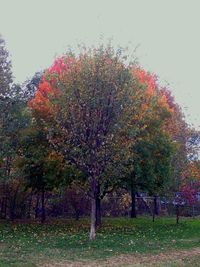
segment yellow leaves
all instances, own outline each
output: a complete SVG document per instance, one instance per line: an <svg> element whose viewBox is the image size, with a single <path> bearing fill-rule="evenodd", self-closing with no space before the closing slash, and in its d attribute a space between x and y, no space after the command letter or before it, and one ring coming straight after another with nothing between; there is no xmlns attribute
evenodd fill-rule
<svg viewBox="0 0 200 267"><path fill-rule="evenodd" d="M166 109L168 112L173 113L176 111L171 107L170 106L168 102L167 96L164 94L160 93L159 95L158 102L159 106L161 106L161 107Z"/></svg>
<svg viewBox="0 0 200 267"><path fill-rule="evenodd" d="M130 208L131 198L130 194L126 193L125 195L124 193L120 201L120 207L124 209L127 209L129 206Z"/></svg>
<svg viewBox="0 0 200 267"><path fill-rule="evenodd" d="M58 153L57 151L52 150L48 155L48 160L53 160L62 161L63 159L63 155Z"/></svg>
<svg viewBox="0 0 200 267"><path fill-rule="evenodd" d="M181 175L183 184L187 184L191 182L191 178L192 180L193 181L200 182L200 168L199 161L196 161L192 162L188 162L185 169L181 171Z"/></svg>
<svg viewBox="0 0 200 267"><path fill-rule="evenodd" d="M188 171L188 175L192 178L194 178L200 180L200 167L196 164L198 163L192 162L190 164L189 162Z"/></svg>

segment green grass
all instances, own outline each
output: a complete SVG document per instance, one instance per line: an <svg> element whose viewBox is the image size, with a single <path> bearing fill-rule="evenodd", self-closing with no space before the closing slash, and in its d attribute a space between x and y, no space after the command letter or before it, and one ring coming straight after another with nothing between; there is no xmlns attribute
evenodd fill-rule
<svg viewBox="0 0 200 267"><path fill-rule="evenodd" d="M152 263L150 262L146 265L137 264L131 265L120 265L120 267L145 267L143 266L150 267L199 267L200 265L200 256L194 256L190 258L178 259L165 261L164 263L159 262L158 264Z"/></svg>
<svg viewBox="0 0 200 267"><path fill-rule="evenodd" d="M141 217L136 219L122 218L111 219L111 218L104 219L102 228L97 231L96 241L90 242L88 238L89 224L88 219L83 219L79 221L68 220L64 220L42 225L34 224L0 224L0 267L6 267L10 266L21 267L34 267L46 262L57 262L65 260L81 260L85 261L92 260L102 260L117 255L129 253L135 253L139 254L148 253L154 254L160 252L181 249L190 249L200 247L200 219L182 219L179 225L175 225L175 218L159 218L153 223L150 218ZM168 266L179 266L177 265L165 265Z"/></svg>

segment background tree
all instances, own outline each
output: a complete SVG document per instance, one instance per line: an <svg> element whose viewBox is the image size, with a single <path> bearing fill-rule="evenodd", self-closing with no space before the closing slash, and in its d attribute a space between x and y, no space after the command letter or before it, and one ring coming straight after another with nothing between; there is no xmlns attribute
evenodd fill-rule
<svg viewBox="0 0 200 267"><path fill-rule="evenodd" d="M5 46L5 42L2 36L0 34L0 97L4 97L8 95L9 93L10 87L12 83L12 77L11 62L9 58L9 54Z"/></svg>
<svg viewBox="0 0 200 267"><path fill-rule="evenodd" d="M5 208L8 204L8 194L12 194L14 196L11 200L10 206L14 207L15 205L16 196L17 192L13 194L10 190L12 189L11 185L13 184L15 188L14 191L19 189L17 185L20 178L18 171L15 164L18 157L20 157L21 151L21 147L20 140L19 136L21 131L26 127L29 122L29 118L26 113L25 104L16 96L13 98L7 97L3 98L1 105L2 112L0 116L1 116L0 139L0 178L1 184L4 189L4 194L5 196L3 202ZM14 215L14 208L10 208L11 213L10 216L11 220Z"/></svg>
<svg viewBox="0 0 200 267"><path fill-rule="evenodd" d="M27 102L31 100L34 96L40 83L41 79L43 75L43 71L39 71L34 74L33 77L27 80L22 84L21 89L21 98L25 101Z"/></svg>
<svg viewBox="0 0 200 267"><path fill-rule="evenodd" d="M53 190L54 188L58 188L61 183L65 184L69 183L70 177L73 173L73 169L67 169L63 158L60 154L53 150L49 143L45 129L41 121L33 120L29 127L23 130L21 134L21 146L22 144L21 156L18 160L17 165L20 170L22 177L24 177L24 182L27 188L31 188L33 193L35 193L41 197L41 205L42 210L41 215L41 220L42 224L46 219L45 210L45 192Z"/></svg>
<svg viewBox="0 0 200 267"><path fill-rule="evenodd" d="M170 174L172 158L172 140L167 132L166 134L163 127L168 119L172 116L172 112L166 100L161 93L156 76L145 71L142 69L133 67L133 76L138 80L139 84L143 87L142 102L141 108L134 118L134 122L139 126L137 133L130 148L129 155L129 159L126 164L126 174L121 182L123 187L126 187L131 193L132 204L131 213L131 217L136 217L136 196L140 190L156 194L165 186L170 178Z"/></svg>
<svg viewBox="0 0 200 267"><path fill-rule="evenodd" d="M12 83L12 77L11 62L9 58L9 54L5 47L5 42L0 35L0 180L2 192L2 196L1 211L3 217L7 217L9 215L9 219L13 219L14 215L15 205L20 183L20 178L15 165L16 160L20 153L20 145L19 134L22 129L27 126L28 121L28 117L26 115L26 108L25 104L20 97L21 86ZM7 210L9 210L10 214L7 214Z"/></svg>

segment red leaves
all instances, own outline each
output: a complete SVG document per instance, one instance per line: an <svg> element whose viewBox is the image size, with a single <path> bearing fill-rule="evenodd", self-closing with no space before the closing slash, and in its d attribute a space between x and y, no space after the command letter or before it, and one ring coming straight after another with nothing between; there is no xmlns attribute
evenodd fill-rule
<svg viewBox="0 0 200 267"><path fill-rule="evenodd" d="M183 183L180 189L180 194L181 198L185 200L190 204L194 204L197 200L197 192L199 191L200 185L200 170L199 161L189 162L187 165L187 169L182 174L182 183Z"/></svg>
<svg viewBox="0 0 200 267"><path fill-rule="evenodd" d="M185 185L181 187L180 193L180 197L184 200L188 202L190 204L194 204L197 200L197 190L192 187L192 185Z"/></svg>
<svg viewBox="0 0 200 267"><path fill-rule="evenodd" d="M134 76L137 77L140 83L146 85L146 94L150 97L151 97L156 94L156 90L157 86L156 81L157 83L157 76L155 74L151 74L140 68L134 68L133 71Z"/></svg>
<svg viewBox="0 0 200 267"><path fill-rule="evenodd" d="M66 56L62 56L62 57L56 59L53 64L47 71L50 75L55 73L59 75L58 76L62 74L62 73L67 74L70 70L72 66L75 62L75 58L67 56L66 58Z"/></svg>
<svg viewBox="0 0 200 267"><path fill-rule="evenodd" d="M33 99L28 104L31 109L38 112L44 117L51 115L53 110L54 105L52 103L51 98L57 97L59 96L59 92L58 89L55 89L52 87L50 85L45 79L44 76L42 80L43 81L41 81Z"/></svg>
<svg viewBox="0 0 200 267"><path fill-rule="evenodd" d="M30 106L32 110L39 112L42 117L46 117L52 115L54 108L55 110L55 105L54 105L52 100L59 97L61 93L58 88L58 85L59 81L65 81L67 77L67 74L69 74L72 67L74 66L75 62L75 58L68 56L63 56L61 57L56 59L53 64L46 72L42 78L34 97L29 103L29 108ZM76 65L79 66L79 64Z"/></svg>
<svg viewBox="0 0 200 267"><path fill-rule="evenodd" d="M152 100L150 99L154 96L157 96L158 98L158 103L160 107L164 108L171 113L173 113L175 108L174 100L169 91L163 88L160 88L157 82L158 78L157 79L157 75L146 72L144 69L140 68L134 68L133 71L133 75L140 81L138 82L146 86L145 95L146 93L147 100Z"/></svg>
<svg viewBox="0 0 200 267"><path fill-rule="evenodd" d="M64 85L65 89L69 87L71 82L74 78L79 79L79 75L75 75L81 70L82 63L84 62L85 58L84 54L80 54L77 58L70 55L65 55L56 59L50 68L47 69L40 83L33 99L29 103L29 107L36 112L39 112L42 117L47 117L52 115L55 108L55 104L53 100L61 95L60 89L60 84ZM158 98L157 104L158 108L165 109L172 113L174 110L174 104L173 99L167 90L159 90L159 87L157 83L157 76L153 74L147 72L141 68L133 68L132 70L133 76L137 78L139 83L145 86L145 89L143 97L143 102L141 108L138 113L138 120L140 120L148 114L148 116L157 116L154 109L151 106L151 101L154 96ZM113 63L112 59L104 55L102 61L103 59L102 65L106 64L109 68ZM94 64L94 73L95 71L95 67L94 60L90 60L93 58L87 57L88 64L90 64L91 69ZM166 124L175 124L172 121ZM122 66L119 63L117 66L118 67ZM169 129L171 127L165 127ZM172 129L176 129L173 126Z"/></svg>

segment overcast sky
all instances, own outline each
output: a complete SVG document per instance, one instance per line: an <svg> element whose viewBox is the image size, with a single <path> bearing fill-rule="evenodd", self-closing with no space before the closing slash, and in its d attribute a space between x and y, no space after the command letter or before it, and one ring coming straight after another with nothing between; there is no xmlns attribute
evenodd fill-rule
<svg viewBox="0 0 200 267"><path fill-rule="evenodd" d="M168 84L177 101L185 111L187 121L199 128L200 122L200 107L199 103L200 95L200 88L199 84L200 76L200 0L103 0L0 0L0 32L6 40L7 47L11 55L14 75L17 82L22 82L28 77L30 77L37 71L45 68L52 64L54 57L63 53L68 46L76 47L78 43L84 42L87 46L99 43L103 35L103 42L112 39L112 44L125 47L129 46L131 53L137 46L136 55L141 65L146 69L155 73L159 76L162 83Z"/></svg>

